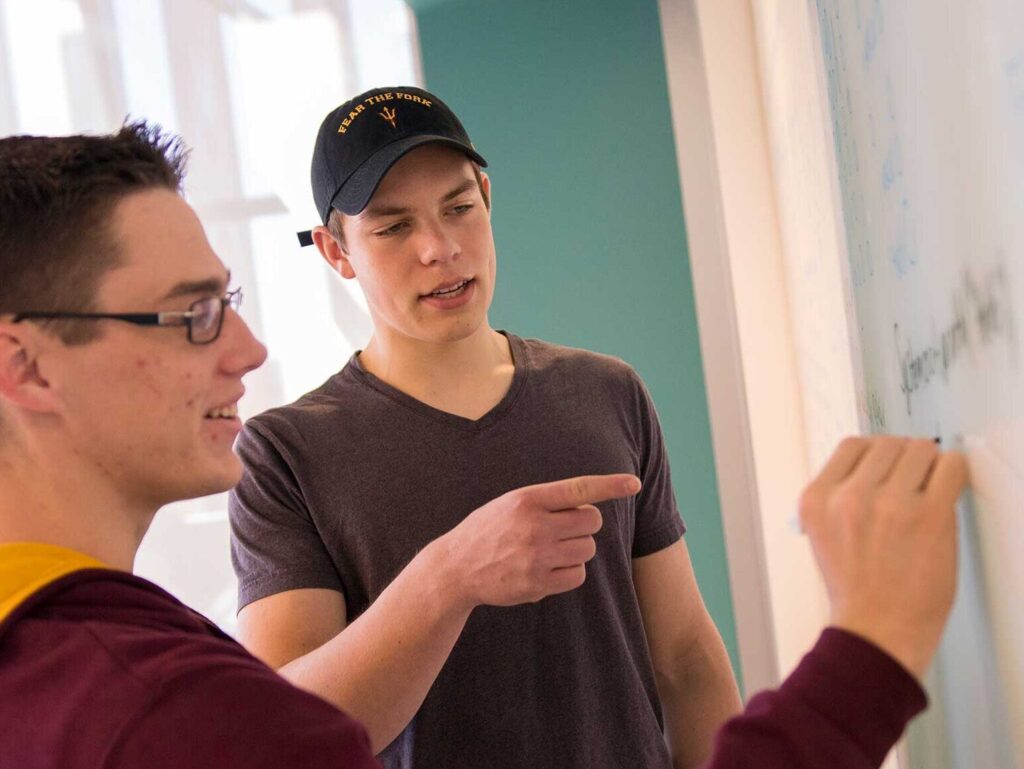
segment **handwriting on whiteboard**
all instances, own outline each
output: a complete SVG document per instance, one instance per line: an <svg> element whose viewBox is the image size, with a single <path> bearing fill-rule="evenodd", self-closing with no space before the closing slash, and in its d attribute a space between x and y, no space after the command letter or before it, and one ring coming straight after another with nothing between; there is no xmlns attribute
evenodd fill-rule
<svg viewBox="0 0 1024 769"><path fill-rule="evenodd" d="M969 353L977 352L1004 341L1011 356L1016 354L1016 331L1008 279L1004 265L1001 263L978 280L970 268L965 269L952 297L951 313L944 325L936 329L924 340L915 340L901 328L899 323L894 324L895 348L900 370L900 388L905 400L908 415L912 414L913 395L937 380L947 382L951 371Z"/></svg>

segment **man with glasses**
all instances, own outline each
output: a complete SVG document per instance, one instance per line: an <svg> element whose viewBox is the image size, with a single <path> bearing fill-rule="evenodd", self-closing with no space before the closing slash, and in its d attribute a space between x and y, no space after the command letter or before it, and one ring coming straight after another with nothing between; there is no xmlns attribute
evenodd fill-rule
<svg viewBox="0 0 1024 769"><path fill-rule="evenodd" d="M224 491L238 479L241 467L231 448L240 427L237 411L244 375L264 362L265 350L235 312L242 293L228 290L228 272L212 250L194 213L179 195L185 157L179 144L138 123L111 136L15 137L0 140L0 626L0 766L21 769L95 767L373 767L363 728L318 699L287 685L209 622L154 585L130 574L137 549L157 509L168 502Z"/></svg>
<svg viewBox="0 0 1024 769"><path fill-rule="evenodd" d="M363 727L318 698L294 688L203 618L151 583L130 574L135 552L158 507L168 502L226 490L242 472L231 450L242 377L263 362L266 353L234 310L239 299L193 212L178 195L184 163L180 144L139 123L110 136L16 137L0 140L0 505L0 765L20 769L178 769L183 766L228 769L357 769L376 767ZM858 769L877 765L924 699L914 676L923 677L950 609L955 583L955 501L964 483L964 461L956 454L940 455L931 442L878 438L846 440L803 496L802 518L829 587L834 625L780 690L761 694L720 733L709 769L755 765L764 769ZM636 478L610 475L526 490L526 495L563 509L635 491ZM636 757L598 757L594 766L636 766Z"/></svg>

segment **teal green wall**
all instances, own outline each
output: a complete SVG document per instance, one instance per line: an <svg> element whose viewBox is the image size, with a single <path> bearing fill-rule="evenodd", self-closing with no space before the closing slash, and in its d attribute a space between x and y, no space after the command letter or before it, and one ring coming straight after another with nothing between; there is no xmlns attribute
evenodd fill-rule
<svg viewBox="0 0 1024 769"><path fill-rule="evenodd" d="M498 254L498 285L490 319L494 327L620 356L637 369L652 391L666 435L678 501L688 526L687 540L702 592L736 665L735 631L677 171L656 0L421 0L415 3L426 85L455 110L488 163L493 186L493 222Z"/></svg>

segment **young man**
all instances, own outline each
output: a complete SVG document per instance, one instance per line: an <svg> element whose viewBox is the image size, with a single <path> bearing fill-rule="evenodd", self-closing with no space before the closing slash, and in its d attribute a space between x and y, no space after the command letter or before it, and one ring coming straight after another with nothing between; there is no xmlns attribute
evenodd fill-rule
<svg viewBox="0 0 1024 769"><path fill-rule="evenodd" d="M242 473L231 446L241 426L235 412L245 374L261 364L266 353L235 312L241 294L228 290L228 271L210 248L197 218L178 193L184 166L180 145L137 123L110 137L11 137L0 142L0 488L0 766L14 768L239 766L374 767L363 728L316 698L295 690L208 622L155 586L130 574L136 550L157 509L167 502L227 490ZM351 760L339 765L323 748L342 750Z"/></svg>
<svg viewBox="0 0 1024 769"><path fill-rule="evenodd" d="M240 580L240 635L248 648L296 684L317 693L362 720L385 766L586 767L634 763L650 767L695 767L708 757L714 731L741 706L723 643L705 608L691 568L655 408L637 373L617 359L494 331L487 318L497 275L490 219L490 182L462 124L438 97L415 87L394 87L364 92L331 112L321 126L314 151L311 184L322 223L307 237L341 278L358 280L372 317L374 336L337 375L290 406L269 411L247 423L237 446L247 471L230 499L234 562ZM579 547L559 560L544 557L533 544L540 519L474 509L511 489L580 474L635 473L644 486L637 498L599 504L601 529L570 531ZM559 575L553 585L537 584L529 575Z"/></svg>
<svg viewBox="0 0 1024 769"><path fill-rule="evenodd" d="M368 740L358 724L321 701L293 688L206 621L130 570L137 546L157 508L165 502L225 489L241 472L228 447L239 426L233 415L244 374L261 363L265 352L233 310L238 298L191 209L177 195L183 163L177 144L137 124L106 137L17 137L0 140L0 425L0 693L0 767L27 769L215 767L219 769L373 767ZM804 495L801 514L829 586L835 624L779 691L761 695L721 733L710 769L738 766L851 769L877 765L924 699L917 681L933 655L954 595L956 545L954 503L965 481L962 457L939 454L930 442L877 438L846 441ZM535 487L507 495L505 515L521 515L529 505L564 509L635 489L635 478L615 476Z"/></svg>

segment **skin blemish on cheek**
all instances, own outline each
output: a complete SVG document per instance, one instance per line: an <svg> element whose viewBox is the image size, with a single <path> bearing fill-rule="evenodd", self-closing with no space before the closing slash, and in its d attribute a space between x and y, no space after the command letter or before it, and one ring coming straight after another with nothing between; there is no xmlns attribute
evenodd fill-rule
<svg viewBox="0 0 1024 769"><path fill-rule="evenodd" d="M147 362L143 359L138 359L137 358L136 363L137 368L141 369L145 369L147 366Z"/></svg>

